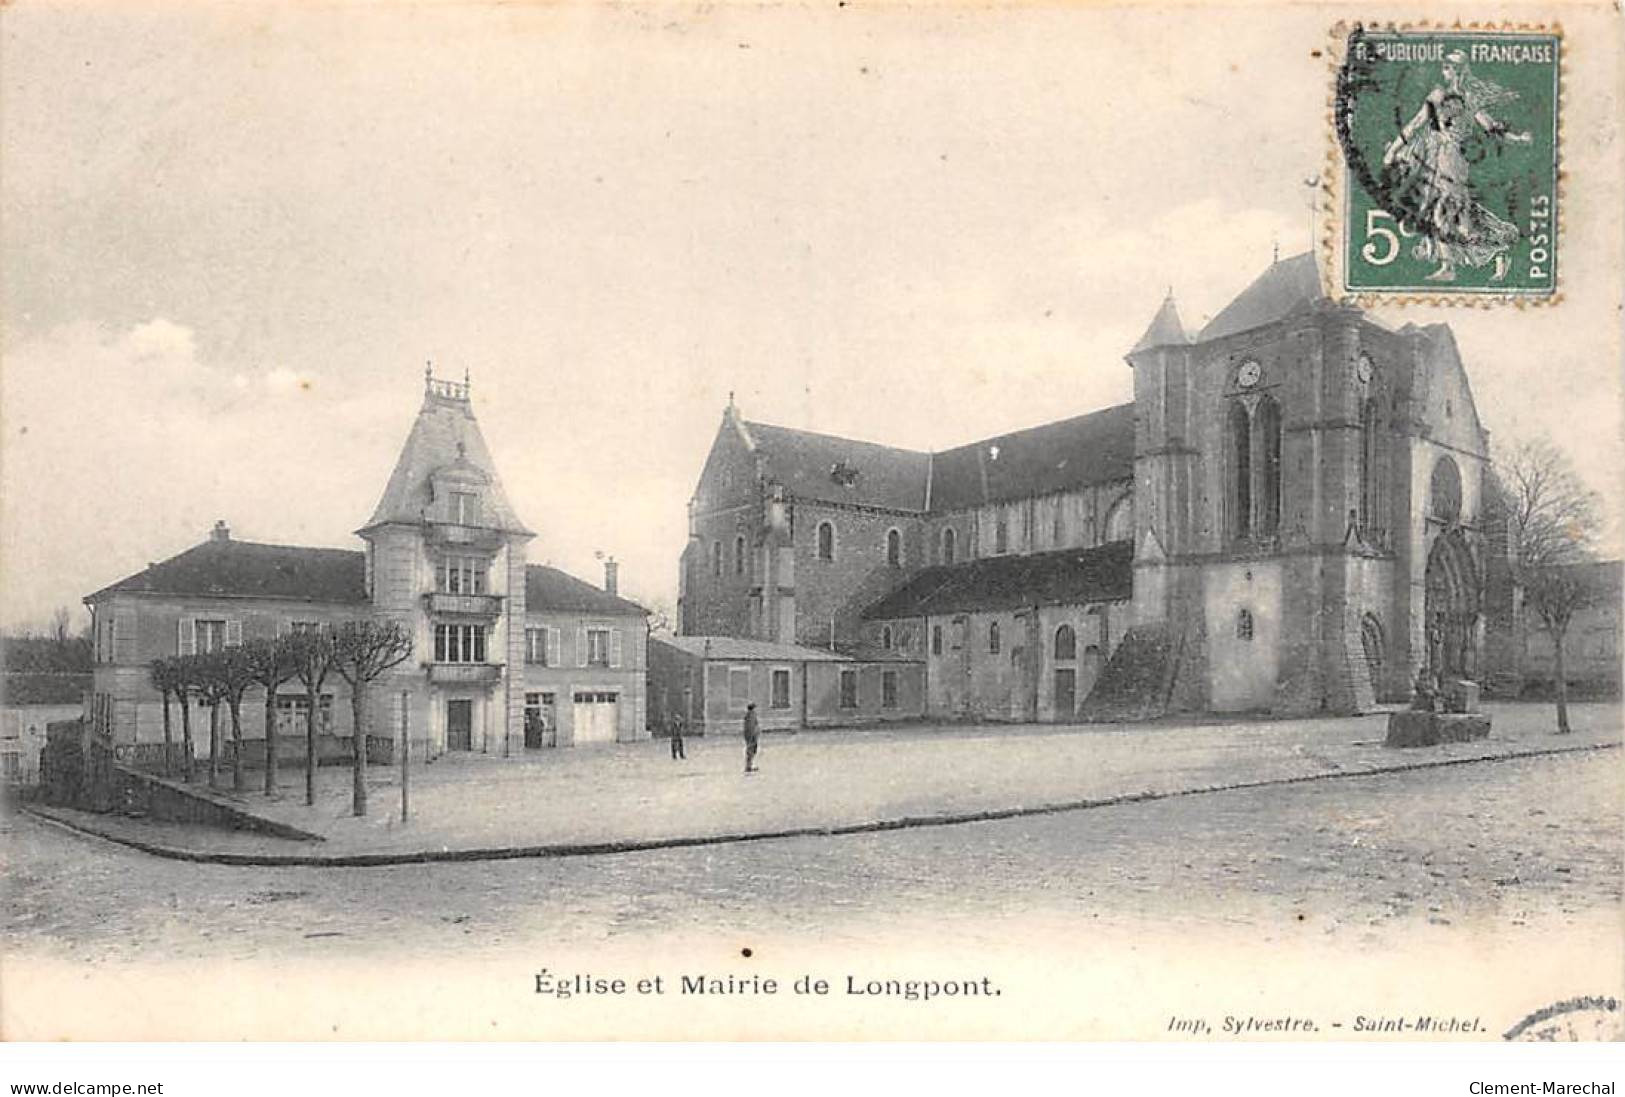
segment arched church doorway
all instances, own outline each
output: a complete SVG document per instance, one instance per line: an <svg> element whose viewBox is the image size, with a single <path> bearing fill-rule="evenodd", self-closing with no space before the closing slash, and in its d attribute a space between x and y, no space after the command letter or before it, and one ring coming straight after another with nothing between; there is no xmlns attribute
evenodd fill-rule
<svg viewBox="0 0 1625 1097"><path fill-rule="evenodd" d="M1425 575L1425 616L1427 647L1427 667L1441 680L1451 678L1474 678L1476 671L1476 634L1479 595L1476 566L1460 529L1455 528L1439 536L1429 554Z"/></svg>
<svg viewBox="0 0 1625 1097"><path fill-rule="evenodd" d="M1373 614L1364 614L1361 623L1361 639L1363 652L1373 690L1379 699L1384 695L1383 674L1386 655L1385 648L1385 640L1381 624Z"/></svg>

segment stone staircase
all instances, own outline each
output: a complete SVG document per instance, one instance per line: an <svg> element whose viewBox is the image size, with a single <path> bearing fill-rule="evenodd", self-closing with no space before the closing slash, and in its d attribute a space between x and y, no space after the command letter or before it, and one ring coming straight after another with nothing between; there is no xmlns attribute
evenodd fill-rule
<svg viewBox="0 0 1625 1097"><path fill-rule="evenodd" d="M1175 636L1164 623L1133 626L1120 642L1079 711L1080 719L1089 722L1113 722L1150 720L1163 716L1170 710L1173 691L1184 649L1183 636Z"/></svg>

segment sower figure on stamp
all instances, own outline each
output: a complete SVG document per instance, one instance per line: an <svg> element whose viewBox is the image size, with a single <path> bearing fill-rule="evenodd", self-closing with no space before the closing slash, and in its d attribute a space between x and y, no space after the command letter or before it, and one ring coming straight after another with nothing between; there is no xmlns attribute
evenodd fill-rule
<svg viewBox="0 0 1625 1097"><path fill-rule="evenodd" d="M668 716L667 728L670 739L670 750L672 759L686 759L686 753L683 735L684 731L684 724L682 714L673 710Z"/></svg>
<svg viewBox="0 0 1625 1097"><path fill-rule="evenodd" d="M1507 251L1519 237L1517 226L1495 214L1478 201L1471 185L1468 146L1475 131L1509 143L1528 144L1533 139L1529 132L1516 133L1489 112L1489 108L1518 98L1514 92L1472 75L1463 51L1449 52L1441 65L1442 86L1435 86L1384 152L1382 170L1385 190L1408 226L1422 236L1415 248L1416 257L1440 263L1428 281L1454 281L1458 263L1478 268L1493 262L1492 281L1503 281L1508 269Z"/></svg>
<svg viewBox="0 0 1625 1097"><path fill-rule="evenodd" d="M755 703L749 703L744 718L743 732L745 747L745 773L753 773L758 769L754 764L759 742L760 728Z"/></svg>

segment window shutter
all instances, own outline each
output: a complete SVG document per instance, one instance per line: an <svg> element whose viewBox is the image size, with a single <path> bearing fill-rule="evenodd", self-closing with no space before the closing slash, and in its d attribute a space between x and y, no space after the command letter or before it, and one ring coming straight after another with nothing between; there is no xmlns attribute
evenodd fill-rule
<svg viewBox="0 0 1625 1097"><path fill-rule="evenodd" d="M243 622L239 619L228 619L226 624L225 647L241 647L243 642Z"/></svg>
<svg viewBox="0 0 1625 1097"><path fill-rule="evenodd" d="M577 636L577 667L586 667L588 659L587 631L584 625L578 627Z"/></svg>
<svg viewBox="0 0 1625 1097"><path fill-rule="evenodd" d="M562 665L562 657L560 641L560 631L558 627L551 626L547 628L546 648L546 664L554 666Z"/></svg>
<svg viewBox="0 0 1625 1097"><path fill-rule="evenodd" d="M133 629L130 627L133 623L129 614L114 611L112 615L111 628L111 657L113 662L134 662L136 658Z"/></svg>
<svg viewBox="0 0 1625 1097"><path fill-rule="evenodd" d="M183 617L178 621L177 644L177 654L183 656L189 656L196 654L196 646L195 623L194 619Z"/></svg>
<svg viewBox="0 0 1625 1097"><path fill-rule="evenodd" d="M612 668L619 668L621 664L622 652L622 633L620 629L610 631L610 640L609 663Z"/></svg>

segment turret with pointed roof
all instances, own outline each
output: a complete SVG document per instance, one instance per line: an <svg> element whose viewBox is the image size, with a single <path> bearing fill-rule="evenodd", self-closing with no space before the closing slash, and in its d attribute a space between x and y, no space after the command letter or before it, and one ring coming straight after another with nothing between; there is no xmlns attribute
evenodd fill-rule
<svg viewBox="0 0 1625 1097"><path fill-rule="evenodd" d="M530 534L509 503L471 407L470 382L439 381L426 367L424 400L373 515L360 532L393 523L419 524L426 520L449 521L448 500L440 497L449 488L468 484L481 499L478 517L463 524L521 534Z"/></svg>
<svg viewBox="0 0 1625 1097"><path fill-rule="evenodd" d="M1129 352L1129 356L1157 347L1188 345L1189 338L1179 316L1171 287L1145 332Z"/></svg>

